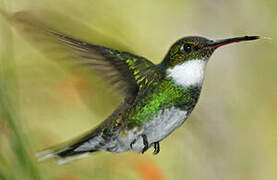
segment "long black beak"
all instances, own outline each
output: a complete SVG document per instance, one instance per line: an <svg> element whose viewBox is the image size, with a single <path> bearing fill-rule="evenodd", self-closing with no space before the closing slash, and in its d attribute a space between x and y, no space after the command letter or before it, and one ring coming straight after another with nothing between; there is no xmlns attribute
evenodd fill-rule
<svg viewBox="0 0 277 180"><path fill-rule="evenodd" d="M206 46L207 49L215 49L221 46L233 43L244 41L256 40L260 38L259 36L246 36L242 37L238 37L225 39L221 40L213 41Z"/></svg>

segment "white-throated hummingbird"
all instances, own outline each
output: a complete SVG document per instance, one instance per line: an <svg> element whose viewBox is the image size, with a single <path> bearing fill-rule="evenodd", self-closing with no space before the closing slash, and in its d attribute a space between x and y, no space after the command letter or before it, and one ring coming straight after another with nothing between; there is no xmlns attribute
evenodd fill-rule
<svg viewBox="0 0 277 180"><path fill-rule="evenodd" d="M82 41L50 30L49 34L54 36L62 43L71 47L73 51L79 54L81 59L92 68L101 72L104 78L112 82L117 82L122 83L120 89L125 95L125 99L111 115L97 127L81 138L63 147L47 151L47 155L42 158L55 157L66 158L66 157L99 151L107 151L115 153L119 153L127 151L132 151L144 153L149 147L154 146L154 154L158 153L160 149L159 142L169 135L187 119L197 103L201 90L206 65L213 52L219 47L231 43L258 39L258 36L250 36L238 37L216 41L213 41L202 37L194 36L182 38L172 45L164 59L161 63L156 65L145 58L128 53ZM113 71L113 77L105 74L111 74L102 66L109 66L109 71Z"/></svg>
<svg viewBox="0 0 277 180"><path fill-rule="evenodd" d="M214 41L202 37L194 36L185 37L174 43L161 63L155 64L143 57L129 53L83 41L72 37L46 28L40 31L57 40L57 42L70 48L72 52L76 54L81 65L84 65L98 72L102 78L110 82L111 85L117 84L117 88L123 93L125 97L123 101L105 121L82 137L72 141L71 143L47 150L41 153L41 160L47 159L53 157L61 158L61 162L65 162L63 158L73 157L99 151L107 151L115 153L120 153L128 151L132 151L143 153L150 147L154 145L154 154L159 153L160 149L159 142L161 141L184 123L194 108L199 98L204 77L205 69L209 58L218 47L232 43L259 39L259 36L248 36L238 37Z"/></svg>

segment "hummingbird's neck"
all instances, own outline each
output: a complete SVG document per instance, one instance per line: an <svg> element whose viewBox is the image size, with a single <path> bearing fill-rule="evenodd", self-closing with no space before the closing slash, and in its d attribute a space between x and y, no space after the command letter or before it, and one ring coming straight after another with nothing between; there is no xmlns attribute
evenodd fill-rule
<svg viewBox="0 0 277 180"><path fill-rule="evenodd" d="M206 65L207 61L200 59L195 59L193 60L185 61L182 63L169 68L166 71L166 75L174 81L176 85L178 85L182 86L186 88L190 86L197 86L201 87L203 82L205 70Z"/></svg>

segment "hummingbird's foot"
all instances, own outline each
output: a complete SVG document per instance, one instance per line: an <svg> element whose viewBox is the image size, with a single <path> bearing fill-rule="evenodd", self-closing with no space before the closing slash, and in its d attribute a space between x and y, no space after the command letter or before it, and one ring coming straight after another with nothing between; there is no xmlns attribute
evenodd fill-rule
<svg viewBox="0 0 277 180"><path fill-rule="evenodd" d="M160 151L160 147L159 142L154 142L154 150L153 155L157 155Z"/></svg>
<svg viewBox="0 0 277 180"><path fill-rule="evenodd" d="M137 139L133 140L130 144L130 148L133 149L133 145L135 144L136 140Z"/></svg>
<svg viewBox="0 0 277 180"><path fill-rule="evenodd" d="M147 152L148 147L149 149L149 144L147 138L148 137L144 134L140 135L142 136L143 140L144 147L142 151L142 155L146 150Z"/></svg>
<svg viewBox="0 0 277 180"><path fill-rule="evenodd" d="M147 138L148 137L144 134L141 135L144 147L143 148L141 152L143 153L149 148L149 144ZM137 142L137 139L133 140L130 144L130 148L133 149L133 145Z"/></svg>

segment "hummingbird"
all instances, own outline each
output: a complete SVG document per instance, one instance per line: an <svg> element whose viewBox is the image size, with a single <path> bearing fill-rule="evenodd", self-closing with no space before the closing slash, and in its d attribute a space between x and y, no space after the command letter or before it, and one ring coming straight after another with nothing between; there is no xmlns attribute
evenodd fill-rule
<svg viewBox="0 0 277 180"><path fill-rule="evenodd" d="M120 153L131 151L139 153L143 153L151 147L154 148L153 154L158 154L160 151L160 142L185 122L193 110L199 98L204 78L206 66L211 56L216 49L220 47L228 44L259 39L259 36L248 36L229 38L215 41L199 36L190 36L182 38L177 41L172 45L162 61L158 64L154 64L149 60L141 56L88 42L73 37L59 32L47 29L42 31L45 33L75 54L79 63L83 68L87 67L98 73L105 81L109 82L111 86L116 88L123 94L124 98L120 104L105 120L92 130L68 143L51 148L37 154L40 161L51 158L58 158L60 164L67 162L73 159L82 157L94 152L103 151L107 151L113 153Z"/></svg>

